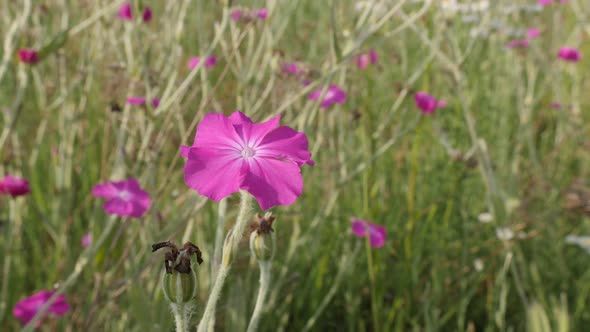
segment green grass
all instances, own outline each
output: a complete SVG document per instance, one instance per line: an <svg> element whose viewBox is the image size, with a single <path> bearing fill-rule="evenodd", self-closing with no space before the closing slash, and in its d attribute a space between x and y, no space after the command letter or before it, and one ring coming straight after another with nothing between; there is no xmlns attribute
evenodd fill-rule
<svg viewBox="0 0 590 332"><path fill-rule="evenodd" d="M257 122L281 112L281 123L306 132L316 165L304 168L304 193L292 206L275 208L277 249L272 268L272 283L260 331L549 331L582 330L590 323L590 257L583 249L564 243L565 235L590 233L589 213L566 207L566 190L577 178L590 183L589 59L573 64L555 60L560 46L579 46L583 54L590 54L588 43L590 6L583 0L551 6L539 12L505 14L501 8L515 1L497 1L475 25L444 14L435 1L426 9L410 1L381 22L384 12L360 22L354 1L243 1L239 5L270 8L269 20L251 25L230 23L223 32L216 31L223 13L222 1L142 1L153 8L154 18L149 24L121 22L115 1L33 1L21 26L11 35L11 25L22 16L26 1L2 1L0 7L5 71L0 78L1 137L0 174L20 174L31 182L32 194L15 199L0 197L0 324L9 332L23 327L11 314L15 302L38 291L62 285L75 272L81 257L89 260L64 293L72 309L65 317L45 319L40 331L173 331L174 323L160 285L164 254L151 252L151 243L167 240L195 242L204 252L205 263L198 268L200 290L192 326L199 322L211 285L210 263L214 246L218 206L185 186L179 146L193 141L196 124L208 111L230 113L239 108ZM217 308L216 330L243 331L248 324L258 289L258 267L243 240ZM111 219L90 192L96 183L136 176L153 198L153 207L142 219ZM536 25L544 32L525 50L508 50L503 45L511 38L498 31L477 39L469 34L471 27L489 25L494 19L521 30ZM350 233L349 217L354 216L387 226L387 245L377 250ZM348 91L346 104L326 110L306 98L308 91L332 82ZM20 47L42 48L69 26L71 37L34 66L19 63L15 53ZM278 73L280 61L301 60L316 72L314 85L306 87ZM414 105L413 92L425 90L450 103L432 116L424 116ZM189 57L205 54L209 50L220 59L215 69L190 73L186 67ZM379 53L379 64L362 71L354 66L351 56L373 48ZM157 110L124 105L126 96L165 96ZM79 240L90 230L96 240L105 233L105 242L84 252ZM496 228L510 227L517 236L507 243L496 238ZM228 200L228 230L237 214L237 194ZM478 216L486 211L494 215L492 223L479 223ZM111 101L123 105L121 113L109 111ZM554 100L564 105L560 111L549 106ZM476 259L484 263L481 271L475 268Z"/></svg>

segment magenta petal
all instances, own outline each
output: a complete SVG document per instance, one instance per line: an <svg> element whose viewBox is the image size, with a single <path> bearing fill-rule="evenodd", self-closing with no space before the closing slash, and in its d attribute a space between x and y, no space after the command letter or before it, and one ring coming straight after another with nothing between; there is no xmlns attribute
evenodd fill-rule
<svg viewBox="0 0 590 332"><path fill-rule="evenodd" d="M180 150L180 155L184 158L188 158L188 157L191 147L185 145L181 145Z"/></svg>
<svg viewBox="0 0 590 332"><path fill-rule="evenodd" d="M241 137L243 142L247 142L248 146L257 146L265 137L268 133L277 128L280 120L280 115L270 119L268 121L261 123L254 123L247 117L242 113L238 111L234 113L230 116L230 120L234 123L234 127L239 136ZM239 116L239 120L235 118Z"/></svg>
<svg viewBox="0 0 590 332"><path fill-rule="evenodd" d="M99 184L94 187L92 191L93 196L98 197L104 197L108 198L116 196L118 192L117 188L111 183L106 183L102 184Z"/></svg>
<svg viewBox="0 0 590 332"><path fill-rule="evenodd" d="M123 19L124 20L131 20L133 19L131 6L130 3L124 3L121 7L118 14L119 18Z"/></svg>
<svg viewBox="0 0 590 332"><path fill-rule="evenodd" d="M245 172L245 162L239 159L239 154L237 153L233 156L222 150L192 147L188 155L188 159L184 169L184 179L186 184L200 194L213 200L218 201L238 191Z"/></svg>
<svg viewBox="0 0 590 332"><path fill-rule="evenodd" d="M143 20L146 24L147 23L152 20L152 12L150 7L146 7L143 13Z"/></svg>
<svg viewBox="0 0 590 332"><path fill-rule="evenodd" d="M438 103L436 99L427 93L423 92L417 92L414 97L416 105L423 113L432 113L436 110L437 106Z"/></svg>
<svg viewBox="0 0 590 332"><path fill-rule="evenodd" d="M266 210L277 205L290 205L301 195L303 187L303 180L301 175L299 166L297 164L274 159L259 159L253 158L249 163L249 170L242 184L241 188L246 190L256 198L262 210Z"/></svg>
<svg viewBox="0 0 590 332"><path fill-rule="evenodd" d="M372 50L371 49L369 53L370 63L372 64L376 64L378 60L378 57L376 51Z"/></svg>
<svg viewBox="0 0 590 332"><path fill-rule="evenodd" d="M311 159L311 154L308 149L308 141L306 136L303 132L298 132L286 126L280 126L266 135L259 145L260 150L257 155L263 158L269 158L288 159L294 161L299 166L306 164L313 166L314 163Z"/></svg>
<svg viewBox="0 0 590 332"><path fill-rule="evenodd" d="M48 311L55 314L62 315L69 311L70 310L70 306L69 305L66 301L64 295L59 295L55 300L50 307Z"/></svg>
<svg viewBox="0 0 590 332"><path fill-rule="evenodd" d="M126 101L128 104L133 105L142 106L140 105L145 105L146 98L144 97L128 97Z"/></svg>
<svg viewBox="0 0 590 332"><path fill-rule="evenodd" d="M359 237L365 237L367 233L367 222L356 218L351 218L352 226L351 224L351 229L354 235L358 236Z"/></svg>
<svg viewBox="0 0 590 332"><path fill-rule="evenodd" d="M369 226L370 233L369 237L370 243L371 246L375 248L379 248L384 246L386 239L386 232L385 227L373 224Z"/></svg>
<svg viewBox="0 0 590 332"><path fill-rule="evenodd" d="M112 214L124 217L126 216L130 216L133 211L133 207L131 203L127 201L123 200L119 198L112 198L104 203L103 207L107 214Z"/></svg>
<svg viewBox="0 0 590 332"><path fill-rule="evenodd" d="M197 147L212 148L228 150L237 150L241 149L241 139L233 126L231 121L222 114L218 113L209 113L203 117L202 121L198 124L193 147Z"/></svg>
<svg viewBox="0 0 590 332"><path fill-rule="evenodd" d="M197 66L200 61L200 57L192 57L191 59L190 57L188 64L188 68L192 70L193 69Z"/></svg>

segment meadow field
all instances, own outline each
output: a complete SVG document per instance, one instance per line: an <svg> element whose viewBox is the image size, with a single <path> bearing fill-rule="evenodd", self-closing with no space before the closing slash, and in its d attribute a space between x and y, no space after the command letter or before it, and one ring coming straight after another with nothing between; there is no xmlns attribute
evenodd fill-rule
<svg viewBox="0 0 590 332"><path fill-rule="evenodd" d="M590 321L590 52L590 2L586 0L266 0L0 0L0 331L467 331L587 332Z"/></svg>

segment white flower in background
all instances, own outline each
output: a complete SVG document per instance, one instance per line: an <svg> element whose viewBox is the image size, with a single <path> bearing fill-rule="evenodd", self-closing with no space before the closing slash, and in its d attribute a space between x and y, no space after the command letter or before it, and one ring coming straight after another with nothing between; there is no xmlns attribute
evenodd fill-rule
<svg viewBox="0 0 590 332"><path fill-rule="evenodd" d="M570 244L574 244L585 250L589 253L590 253L590 236L585 236L569 235L565 237L565 242Z"/></svg>
<svg viewBox="0 0 590 332"><path fill-rule="evenodd" d="M513 239L514 237L514 233L511 229L506 227L501 227L503 228L497 228L496 231L496 235L499 240L504 241L509 241Z"/></svg>
<svg viewBox="0 0 590 332"><path fill-rule="evenodd" d="M477 272L481 272L482 271L484 267L484 263L483 262L480 258L476 258L473 263L474 267Z"/></svg>
<svg viewBox="0 0 590 332"><path fill-rule="evenodd" d="M494 219L492 214L488 212L485 212L478 215L478 219L480 223L489 223L493 221Z"/></svg>

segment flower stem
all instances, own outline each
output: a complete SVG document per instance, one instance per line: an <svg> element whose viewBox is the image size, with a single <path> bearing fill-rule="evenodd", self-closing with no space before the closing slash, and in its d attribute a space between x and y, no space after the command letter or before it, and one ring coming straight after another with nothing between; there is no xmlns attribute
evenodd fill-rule
<svg viewBox="0 0 590 332"><path fill-rule="evenodd" d="M235 254L237 247L247 225L250 215L250 203L253 197L244 191L240 191L241 198L239 211L236 223L227 236L222 249L222 261L218 271L201 320L198 326L197 332L205 332L214 327L215 317L216 304L218 300L226 278L228 274L232 259Z"/></svg>
<svg viewBox="0 0 590 332"><path fill-rule="evenodd" d="M260 273L260 285L254 310L249 324L246 332L253 332L257 331L261 316L262 316L262 310L265 303L266 296L269 290L270 282L270 275L271 261L259 261Z"/></svg>
<svg viewBox="0 0 590 332"><path fill-rule="evenodd" d="M219 202L218 211L217 230L216 228L215 243L213 257L211 260L211 280L215 279L220 262L221 258L221 253L223 242L223 236L226 217L227 205L227 198L224 198Z"/></svg>
<svg viewBox="0 0 590 332"><path fill-rule="evenodd" d="M171 308L174 316L176 327L176 332L188 332L189 330L190 319L194 310L194 303L185 303L181 304L171 303Z"/></svg>
<svg viewBox="0 0 590 332"><path fill-rule="evenodd" d="M176 332L187 332L188 330L188 322L187 311L185 310L183 305L171 304L171 308L174 316L176 327Z"/></svg>

